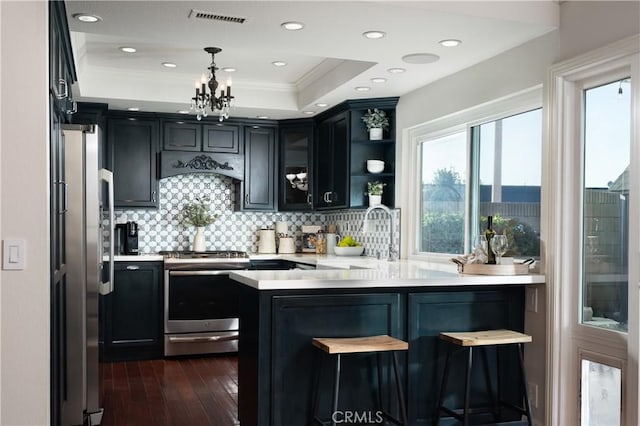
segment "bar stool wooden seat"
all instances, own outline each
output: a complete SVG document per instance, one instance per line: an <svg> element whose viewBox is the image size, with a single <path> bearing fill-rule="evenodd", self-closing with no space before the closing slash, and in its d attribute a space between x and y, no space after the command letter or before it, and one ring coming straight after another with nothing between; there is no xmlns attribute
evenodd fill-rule
<svg viewBox="0 0 640 426"><path fill-rule="evenodd" d="M342 355L362 353L375 353L377 357L378 398L379 410L387 420L399 425L407 425L407 414L402 385L399 374L397 355L397 351L408 351L408 343L387 335L378 336L343 338L313 338L312 344L326 355L335 357L335 370L331 421L323 421L318 417L317 409L319 394L319 388L322 366L317 367L315 380L312 413L312 424L327 424L336 425L337 420L332 413L338 413L338 403L340 386L341 360ZM385 352L391 352L395 383L401 420L395 418L383 410L383 404L381 354Z"/></svg>
<svg viewBox="0 0 640 426"><path fill-rule="evenodd" d="M440 339L448 342L443 378L439 394L438 403L433 424L438 426L443 413L462 422L464 426L469 425L469 415L491 412L497 422L499 420L501 407L506 406L519 413L526 416L528 425L532 425L531 409L527 389L523 358L523 344L533 341L531 336L511 330L485 330L487 331L464 332L440 332ZM523 397L522 406L517 406L501 399L499 385L496 394L493 393L487 357L485 348L491 346L499 346L502 345L517 345L520 374L519 379ZM444 402L450 368L452 351L455 346L467 350L466 378L464 392L464 406L462 410L445 407ZM492 407L470 408L471 373L473 362L473 350L476 346L481 348L484 364L484 372L487 389L493 403ZM498 385L500 372L500 358L496 350L497 361Z"/></svg>

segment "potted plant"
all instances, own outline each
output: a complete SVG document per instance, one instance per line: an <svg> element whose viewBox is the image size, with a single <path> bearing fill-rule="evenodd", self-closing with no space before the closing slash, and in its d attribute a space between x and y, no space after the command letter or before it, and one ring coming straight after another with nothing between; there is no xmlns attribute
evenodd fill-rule
<svg viewBox="0 0 640 426"><path fill-rule="evenodd" d="M382 136L383 130L388 130L389 126L389 120L385 112L385 111L374 108L373 110L369 109L367 111L361 119L365 124L369 132L369 136L370 140L381 140Z"/></svg>
<svg viewBox="0 0 640 426"><path fill-rule="evenodd" d="M217 215L210 212L209 196L203 196L201 197L196 197L195 200L184 205L182 211L182 223L189 226L196 226L196 233L193 240L193 251L206 251L206 244L204 236L204 230L206 226L212 223L217 219Z"/></svg>
<svg viewBox="0 0 640 426"><path fill-rule="evenodd" d="M383 187L387 184L377 181L372 182L367 182L367 194L369 197L369 207L381 204L381 200L383 192Z"/></svg>

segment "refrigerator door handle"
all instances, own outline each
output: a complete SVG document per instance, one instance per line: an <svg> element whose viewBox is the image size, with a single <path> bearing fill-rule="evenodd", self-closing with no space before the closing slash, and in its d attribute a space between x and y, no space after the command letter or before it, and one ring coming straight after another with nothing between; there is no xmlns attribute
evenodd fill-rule
<svg viewBox="0 0 640 426"><path fill-rule="evenodd" d="M100 179L107 183L108 200L108 204L109 254L109 271L108 280L101 282L99 292L102 296L111 293L113 290L114 266L114 219L114 202L113 179L113 175L111 171L104 169L100 169Z"/></svg>

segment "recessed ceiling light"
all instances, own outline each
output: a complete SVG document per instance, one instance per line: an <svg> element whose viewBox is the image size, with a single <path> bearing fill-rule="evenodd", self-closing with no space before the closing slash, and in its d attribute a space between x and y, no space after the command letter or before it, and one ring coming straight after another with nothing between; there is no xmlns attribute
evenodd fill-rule
<svg viewBox="0 0 640 426"><path fill-rule="evenodd" d="M259 115L255 118L262 119L268 119L269 117L265 115Z"/></svg>
<svg viewBox="0 0 640 426"><path fill-rule="evenodd" d="M407 63L416 64L426 64L435 62L439 60L439 56L434 54L426 53L416 53L412 54L409 54L402 57L402 60Z"/></svg>
<svg viewBox="0 0 640 426"><path fill-rule="evenodd" d="M119 50L126 53L134 53L138 50L136 48L125 46L121 47L120 46Z"/></svg>
<svg viewBox="0 0 640 426"><path fill-rule="evenodd" d="M369 87L363 86L359 86L354 88L356 89L354 90L362 92L370 91L372 89Z"/></svg>
<svg viewBox="0 0 640 426"><path fill-rule="evenodd" d="M374 78L371 78L370 81L374 83L384 83L388 80L386 78L378 77Z"/></svg>
<svg viewBox="0 0 640 426"><path fill-rule="evenodd" d="M190 111L188 110L178 110L177 113L182 114L189 114Z"/></svg>
<svg viewBox="0 0 640 426"><path fill-rule="evenodd" d="M100 16L83 13L77 13L71 16L75 17L74 18L82 22L89 23L94 23L99 21L101 20Z"/></svg>
<svg viewBox="0 0 640 426"><path fill-rule="evenodd" d="M137 107L128 107L127 110L130 111L139 111L139 108Z"/></svg>
<svg viewBox="0 0 640 426"><path fill-rule="evenodd" d="M237 69L232 67L225 67L221 69L221 70L225 72L232 73L237 71Z"/></svg>
<svg viewBox="0 0 640 426"><path fill-rule="evenodd" d="M394 68L390 68L386 71L390 72L388 73L397 74L406 72L406 69L402 68L396 67Z"/></svg>
<svg viewBox="0 0 640 426"><path fill-rule="evenodd" d="M281 24L281 27L287 30L296 31L296 30L300 30L304 28L304 24L300 22L291 21L289 22L285 22Z"/></svg>
<svg viewBox="0 0 640 426"><path fill-rule="evenodd" d="M372 39L377 39L382 38L386 36L386 33L382 31L374 30L372 31L367 31L362 34L365 38Z"/></svg>
<svg viewBox="0 0 640 426"><path fill-rule="evenodd" d="M164 62L161 64L165 67L170 68L175 68L178 66L174 63L168 62Z"/></svg>
<svg viewBox="0 0 640 426"><path fill-rule="evenodd" d="M283 61L273 61L272 64L277 67L282 67L287 65L287 62Z"/></svg>
<svg viewBox="0 0 640 426"><path fill-rule="evenodd" d="M461 40L455 39L446 39L439 41L440 42L438 43L444 47L455 47L461 44L462 43Z"/></svg>
<svg viewBox="0 0 640 426"><path fill-rule="evenodd" d="M329 105L326 103L318 103L314 104L318 107L324 108L322 107L326 107Z"/></svg>
<svg viewBox="0 0 640 426"><path fill-rule="evenodd" d="M303 111L303 114L308 115L312 115L316 113L313 111Z"/></svg>

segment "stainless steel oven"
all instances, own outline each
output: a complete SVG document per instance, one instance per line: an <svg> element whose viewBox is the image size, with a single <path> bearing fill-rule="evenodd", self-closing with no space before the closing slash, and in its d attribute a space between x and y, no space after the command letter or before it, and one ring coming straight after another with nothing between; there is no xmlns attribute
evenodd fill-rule
<svg viewBox="0 0 640 426"><path fill-rule="evenodd" d="M249 260L244 252L163 252L164 256L164 313L165 323L164 356L187 355L229 352L237 352L239 333L238 306L239 302L239 284L229 278L229 271L249 268Z"/></svg>

